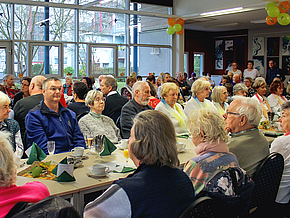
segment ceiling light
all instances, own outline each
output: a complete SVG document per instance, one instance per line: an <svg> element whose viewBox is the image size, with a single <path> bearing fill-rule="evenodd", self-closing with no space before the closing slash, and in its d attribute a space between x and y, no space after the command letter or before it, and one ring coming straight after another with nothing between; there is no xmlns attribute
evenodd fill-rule
<svg viewBox="0 0 290 218"><path fill-rule="evenodd" d="M233 27L242 25L242 23L235 22L237 23L231 23L218 25L204 26L205 29L222 28L229 27Z"/></svg>
<svg viewBox="0 0 290 218"><path fill-rule="evenodd" d="M253 24L255 24L266 23L266 19L261 19L263 20L256 20L250 22Z"/></svg>
<svg viewBox="0 0 290 218"><path fill-rule="evenodd" d="M233 8L221 10L216 11L206 12L199 14L202 16L214 16L228 14L237 13L245 11L243 7L236 7L238 8Z"/></svg>

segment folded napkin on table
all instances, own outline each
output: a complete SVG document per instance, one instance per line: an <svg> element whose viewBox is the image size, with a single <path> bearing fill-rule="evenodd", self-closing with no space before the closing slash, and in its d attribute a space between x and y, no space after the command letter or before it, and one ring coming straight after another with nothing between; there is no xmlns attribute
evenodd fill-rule
<svg viewBox="0 0 290 218"><path fill-rule="evenodd" d="M118 148L105 136L104 137L104 151L99 155L101 156L105 156L109 155Z"/></svg>
<svg viewBox="0 0 290 218"><path fill-rule="evenodd" d="M184 138L188 139L189 138L189 134L185 133L186 134L180 134L176 136L179 138Z"/></svg>
<svg viewBox="0 0 290 218"><path fill-rule="evenodd" d="M33 164L34 161L41 161L45 159L47 155L44 152L44 151L33 142L32 146L31 147L29 157L27 163L29 165Z"/></svg>
<svg viewBox="0 0 290 218"><path fill-rule="evenodd" d="M52 171L53 174L57 175L57 181L60 182L69 182L74 181L76 180L74 176L73 177L74 164L67 164L67 157L63 159Z"/></svg>

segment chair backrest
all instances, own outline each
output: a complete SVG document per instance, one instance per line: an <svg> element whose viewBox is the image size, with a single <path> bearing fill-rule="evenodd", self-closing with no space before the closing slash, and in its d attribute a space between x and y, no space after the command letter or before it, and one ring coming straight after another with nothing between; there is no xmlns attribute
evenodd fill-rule
<svg viewBox="0 0 290 218"><path fill-rule="evenodd" d="M259 207L257 206L263 205L267 203L274 203L274 202L276 198L284 168L284 160L282 155L278 153L271 153L261 162L253 177L254 183L255 181L255 186L252 195L251 203L250 204L250 208Z"/></svg>
<svg viewBox="0 0 290 218"><path fill-rule="evenodd" d="M78 122L81 118L89 113L89 111L86 111L82 113L77 116L77 117Z"/></svg>
<svg viewBox="0 0 290 218"><path fill-rule="evenodd" d="M193 218L213 217L217 217L216 212L216 206L215 202L212 198L208 197L201 197L197 199L191 204L185 210L179 217L180 218L190 218L195 217Z"/></svg>

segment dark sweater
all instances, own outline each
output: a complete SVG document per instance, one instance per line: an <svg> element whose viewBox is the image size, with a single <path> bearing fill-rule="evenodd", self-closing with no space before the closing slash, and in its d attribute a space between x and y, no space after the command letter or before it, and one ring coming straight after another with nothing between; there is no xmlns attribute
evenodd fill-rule
<svg viewBox="0 0 290 218"><path fill-rule="evenodd" d="M75 102L70 104L66 107L76 113L76 116L85 112L89 112L90 110L90 108L84 104L86 103L84 102Z"/></svg>
<svg viewBox="0 0 290 218"><path fill-rule="evenodd" d="M182 171L176 168L152 166L141 164L133 174L129 175L126 179L122 179L114 182L124 189L129 198L132 212L132 217L177 217L195 200L193 186L188 176Z"/></svg>

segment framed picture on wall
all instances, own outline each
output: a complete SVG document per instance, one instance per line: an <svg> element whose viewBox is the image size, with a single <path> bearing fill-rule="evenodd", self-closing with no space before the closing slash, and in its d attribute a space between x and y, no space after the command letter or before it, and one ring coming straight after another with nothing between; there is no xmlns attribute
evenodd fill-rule
<svg viewBox="0 0 290 218"><path fill-rule="evenodd" d="M264 58L264 56L254 56L253 58L254 64L254 68L258 70L261 75L264 75L265 71Z"/></svg>
<svg viewBox="0 0 290 218"><path fill-rule="evenodd" d="M254 37L253 40L253 56L260 56L264 55L264 37Z"/></svg>
<svg viewBox="0 0 290 218"><path fill-rule="evenodd" d="M219 70L223 70L223 40L216 40L215 43L215 69Z"/></svg>
<svg viewBox="0 0 290 218"><path fill-rule="evenodd" d="M286 36L287 35L283 36L282 37L282 55L288 55L289 57L290 53L290 35Z"/></svg>
<svg viewBox="0 0 290 218"><path fill-rule="evenodd" d="M279 39L281 38L277 37L269 37L271 38L267 38L267 56L279 56Z"/></svg>
<svg viewBox="0 0 290 218"><path fill-rule="evenodd" d="M282 69L285 70L285 73L286 71L289 76L290 74L290 56L283 56L282 59Z"/></svg>
<svg viewBox="0 0 290 218"><path fill-rule="evenodd" d="M225 40L225 51L233 51L234 49L234 47L233 40Z"/></svg>

